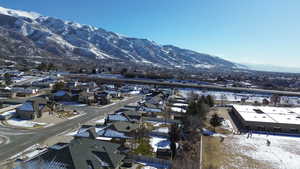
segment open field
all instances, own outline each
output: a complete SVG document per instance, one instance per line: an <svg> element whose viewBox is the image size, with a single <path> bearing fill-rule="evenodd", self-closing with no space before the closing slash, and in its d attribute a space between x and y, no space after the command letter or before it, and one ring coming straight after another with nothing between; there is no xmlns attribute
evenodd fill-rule
<svg viewBox="0 0 300 169"><path fill-rule="evenodd" d="M217 133L213 136L203 136L203 146L204 150L203 159L204 164L203 168L211 168L234 169L293 169L299 168L300 154L300 138L294 137L279 136L267 135L262 135L254 134L248 137L248 134L235 135L231 133L232 129L223 126L215 128ZM224 108L219 108L217 111L219 115L225 118L225 120L230 121L227 116ZM268 139L271 143L268 147L267 143ZM213 127L207 126L210 130ZM225 139L221 139L220 135L224 138Z"/></svg>

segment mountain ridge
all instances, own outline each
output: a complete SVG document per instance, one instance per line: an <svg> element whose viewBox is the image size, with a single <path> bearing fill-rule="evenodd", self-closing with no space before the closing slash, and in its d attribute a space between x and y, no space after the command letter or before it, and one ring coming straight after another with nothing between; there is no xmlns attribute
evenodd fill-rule
<svg viewBox="0 0 300 169"><path fill-rule="evenodd" d="M53 57L74 60L82 59L105 60L109 59L113 60L129 62L141 64L148 64L156 66L161 66L181 68L185 69L190 68L199 69L197 68L212 69L212 68L233 69L237 68L236 64L221 58L207 54L201 53L171 45L161 45L153 41L146 39L142 39L124 36L119 34L89 25L84 25L71 21L65 21L58 18L43 16L37 13L9 9L0 7L0 28L8 32L16 32L20 36L25 36L22 38L32 41L32 47L41 54ZM13 40L15 39L9 34L5 34L7 39L11 38ZM7 51L5 55L14 55L17 53L13 51L9 54ZM2 46L0 51L5 51L5 47ZM29 55L33 53L24 52Z"/></svg>

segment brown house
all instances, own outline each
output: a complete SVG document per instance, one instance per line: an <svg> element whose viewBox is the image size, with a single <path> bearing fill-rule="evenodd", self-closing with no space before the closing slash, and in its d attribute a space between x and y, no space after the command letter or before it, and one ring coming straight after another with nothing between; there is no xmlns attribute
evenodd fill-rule
<svg viewBox="0 0 300 169"><path fill-rule="evenodd" d="M31 120L33 119L42 117L42 114L46 112L50 112L51 110L47 103L47 100L42 98L37 98L26 101L23 105L19 106L21 107L16 108L16 113L18 118L26 120Z"/></svg>

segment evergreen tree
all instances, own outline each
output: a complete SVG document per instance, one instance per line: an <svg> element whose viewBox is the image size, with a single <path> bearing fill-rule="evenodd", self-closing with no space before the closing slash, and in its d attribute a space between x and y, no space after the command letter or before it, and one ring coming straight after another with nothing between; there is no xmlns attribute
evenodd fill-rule
<svg viewBox="0 0 300 169"><path fill-rule="evenodd" d="M201 97L201 101L205 103L206 104L208 104L208 102L207 98L203 95Z"/></svg>
<svg viewBox="0 0 300 169"><path fill-rule="evenodd" d="M207 95L206 100L208 101L208 105L211 107L213 107L215 103L214 104L214 99L211 95Z"/></svg>
<svg viewBox="0 0 300 169"><path fill-rule="evenodd" d="M215 128L221 125L222 120L221 119L217 114L214 114L210 120L210 124L214 127L214 132L215 130Z"/></svg>
<svg viewBox="0 0 300 169"><path fill-rule="evenodd" d="M36 68L40 71L44 71L48 69L48 65L46 63L42 63Z"/></svg>
<svg viewBox="0 0 300 169"><path fill-rule="evenodd" d="M47 70L50 71L51 70L55 70L56 68L54 64L53 63L49 63L47 66Z"/></svg>
<svg viewBox="0 0 300 169"><path fill-rule="evenodd" d="M65 86L64 82L58 82L54 84L53 89L55 91L62 90L66 87Z"/></svg>
<svg viewBox="0 0 300 169"><path fill-rule="evenodd" d="M191 100L188 106L187 113L193 115L197 114L197 103L193 100L192 102Z"/></svg>
<svg viewBox="0 0 300 169"><path fill-rule="evenodd" d="M5 85L9 86L10 85L12 84L11 75L9 73L5 73L4 75Z"/></svg>

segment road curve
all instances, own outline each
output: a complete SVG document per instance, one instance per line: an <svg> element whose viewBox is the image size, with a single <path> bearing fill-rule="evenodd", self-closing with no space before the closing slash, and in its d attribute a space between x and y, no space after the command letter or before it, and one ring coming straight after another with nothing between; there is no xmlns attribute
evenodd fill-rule
<svg viewBox="0 0 300 169"><path fill-rule="evenodd" d="M125 100L123 100L119 102L102 108L96 107L82 107L74 108L79 110L80 111L82 111L86 114L73 119L65 121L53 126L46 128L36 130L35 129L33 134L23 135L13 137L8 144L4 145L0 145L0 162L2 162L14 155L20 152L33 145L41 142L53 136L55 136L69 129L75 128L79 126L78 125L80 122L81 124L89 121L99 116L107 114L109 112L113 112L130 103L136 102L137 101L143 97L141 96L135 96Z"/></svg>

